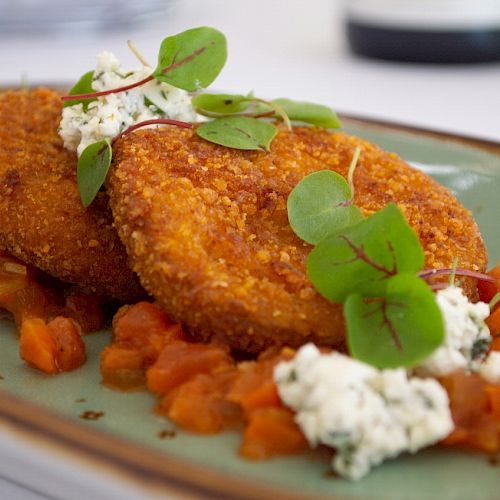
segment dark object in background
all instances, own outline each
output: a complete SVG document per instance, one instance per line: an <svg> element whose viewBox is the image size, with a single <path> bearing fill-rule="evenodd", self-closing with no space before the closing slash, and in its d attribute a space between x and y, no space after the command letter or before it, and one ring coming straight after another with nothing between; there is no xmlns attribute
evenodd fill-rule
<svg viewBox="0 0 500 500"><path fill-rule="evenodd" d="M359 55L374 58L397 61L431 63L472 63L500 61L500 0L496 6L489 1L473 0L470 6L463 7L466 2L456 2L449 0L435 2L430 11L422 12L423 4L415 6L415 2L408 0L395 4L385 0L351 0L347 6L346 34L352 50ZM481 3L490 5L485 7Z"/></svg>
<svg viewBox="0 0 500 500"><path fill-rule="evenodd" d="M468 63L500 61L500 30L490 31L454 31L446 32L407 30L369 26L351 21L347 23L347 34L352 50L359 55L381 59L414 62L441 63Z"/></svg>

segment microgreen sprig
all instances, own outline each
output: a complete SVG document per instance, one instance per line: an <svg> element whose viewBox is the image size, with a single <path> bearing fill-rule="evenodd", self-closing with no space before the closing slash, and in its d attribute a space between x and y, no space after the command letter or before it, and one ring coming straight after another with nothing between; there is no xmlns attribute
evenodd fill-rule
<svg viewBox="0 0 500 500"><path fill-rule="evenodd" d="M197 127L196 134L206 140L223 146L237 149L268 151L279 129L267 119L280 119L289 130L293 120L324 127L339 128L341 123L334 112L327 106L281 98L269 101L256 97L251 93L246 95L232 94L212 94L206 93L192 96L192 104L198 113L214 119ZM151 74L137 82L116 88L97 92L92 87L94 73L90 71L84 74L67 95L62 97L65 107L81 104L86 112L90 103L104 96L133 89L154 80L167 83L175 87L189 91L197 91L211 84L224 66L227 56L226 38L217 29L201 26L164 39L159 50L157 67ZM78 163L78 183L83 204L89 206L104 182L111 163L112 153L111 148L116 139L140 127L152 124L174 124L180 126L192 126L169 120L157 119L137 124L122 132L111 141L107 139L90 145L83 151ZM355 207L346 210L353 222L359 218L359 212ZM128 46L145 66L146 61L129 40ZM145 104L156 107L161 115L161 110L146 95Z"/></svg>
<svg viewBox="0 0 500 500"><path fill-rule="evenodd" d="M304 178L291 193L287 201L289 223L296 234L305 241L312 244L317 244L330 234L333 228L339 230L353 225L362 220L363 216L359 208L352 204L353 190L341 175L331 171L318 171ZM354 154L353 161L358 161ZM355 166L354 162L353 171Z"/></svg>
<svg viewBox="0 0 500 500"><path fill-rule="evenodd" d="M77 167L77 183L82 203L84 207L90 206L106 179L112 160L112 144L121 137L139 128L154 125L173 125L185 128L192 128L192 124L176 120L162 119L155 119L136 123L111 140L107 138L89 145L84 149L78 160Z"/></svg>
<svg viewBox="0 0 500 500"><path fill-rule="evenodd" d="M162 42L158 56L158 64L152 74L137 82L113 89L96 92L91 88L81 89L78 93L74 92L62 97L64 102L91 99L115 93L124 92L143 85L154 79L188 91L193 91L208 87L217 77L225 63L227 56L227 48L225 36L218 30L208 27L201 27L188 30L176 35L165 38Z"/></svg>
<svg viewBox="0 0 500 500"><path fill-rule="evenodd" d="M258 118L266 118L281 119L287 128L291 129L291 120L331 128L337 128L341 125L335 113L328 107L312 103L293 101L289 99L276 99L269 101L256 97L251 93L246 95L236 94L213 94L205 93L193 97L192 103L199 114L215 119L201 125L197 129L197 134L207 140L230 148L253 150L267 150L277 131L275 126ZM244 116L245 120L236 120Z"/></svg>
<svg viewBox="0 0 500 500"><path fill-rule="evenodd" d="M453 274L491 281L492 277L472 271L457 268L423 271L424 253L417 236L396 205L390 204L367 218L363 218L358 208L345 202L352 199L352 178L359 153L355 151L349 170L350 183L334 172L322 171L311 174L298 183L288 198L288 215L291 227L300 238L317 246L308 255L307 266L308 276L318 292L328 299L343 304L347 330L347 345L352 356L380 368L409 367L414 366L431 354L444 340L443 319L431 288L426 281L436 276ZM349 213L346 208L358 210Z"/></svg>

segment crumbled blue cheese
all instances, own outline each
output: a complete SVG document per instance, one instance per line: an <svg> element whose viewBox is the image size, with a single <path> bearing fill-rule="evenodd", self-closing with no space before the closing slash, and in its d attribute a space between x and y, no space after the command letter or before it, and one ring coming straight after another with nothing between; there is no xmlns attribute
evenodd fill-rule
<svg viewBox="0 0 500 500"><path fill-rule="evenodd" d="M99 97L96 101L91 102L85 112L81 103L63 109L59 132L67 149L76 150L79 155L90 144L106 138L112 139L130 126L142 121L154 119L165 118L191 122L196 121L198 117L191 104L191 100L187 92L164 83L153 80L137 88L122 92ZM122 68L119 60L110 52L103 52L98 55L92 86L97 91L108 90L128 85L140 81L152 73L152 68L145 67L126 73Z"/></svg>
<svg viewBox="0 0 500 500"><path fill-rule="evenodd" d="M496 351L491 351L485 361L479 366L478 372L481 377L486 381L491 384L500 384L500 352Z"/></svg>
<svg viewBox="0 0 500 500"><path fill-rule="evenodd" d="M415 371L418 375L431 376L443 376L458 370L477 371L485 358L491 341L491 336L488 328L484 321L490 313L488 304L481 302L471 303L459 287L451 286L437 292L436 299L443 316L445 327L445 339L443 344L423 363Z"/></svg>
<svg viewBox="0 0 500 500"><path fill-rule="evenodd" d="M279 363L273 375L282 401L296 412L296 420L312 447L323 444L336 448L337 452L333 459L332 466L335 471L344 477L355 480L367 474L371 468L406 451L413 453L440 440L449 434L453 428L447 393L434 379L409 378L405 369L380 370L338 353L323 354L312 344L307 344L300 349L291 361Z"/></svg>

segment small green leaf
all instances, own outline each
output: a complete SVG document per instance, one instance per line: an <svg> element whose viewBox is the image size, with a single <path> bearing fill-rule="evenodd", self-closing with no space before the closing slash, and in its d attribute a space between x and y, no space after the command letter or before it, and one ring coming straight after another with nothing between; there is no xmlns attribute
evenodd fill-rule
<svg viewBox="0 0 500 500"><path fill-rule="evenodd" d="M401 274L388 279L385 298L367 299L357 294L350 295L345 303L344 312L347 324L347 337L350 354L355 358L380 368L410 367L416 365L430 355L444 341L444 329L443 318L432 291L423 280L413 275Z"/></svg>
<svg viewBox="0 0 500 500"><path fill-rule="evenodd" d="M325 297L336 302L344 302L350 294L358 293L366 297L376 297L384 295L388 279L398 273L416 273L421 270L424 260L424 254L418 238L396 205L390 204L361 222L337 233L326 237L313 250L309 255L307 263L308 275L317 290Z"/></svg>
<svg viewBox="0 0 500 500"><path fill-rule="evenodd" d="M109 139L105 139L98 142L91 144L84 149L78 161L77 170L77 182L83 206L87 207L91 204L101 187L104 183L111 163L112 155L112 147Z"/></svg>
<svg viewBox="0 0 500 500"><path fill-rule="evenodd" d="M220 114L229 114L240 113L246 111L254 98L248 96L233 94L213 94L205 93L192 97L192 104L198 112L204 112Z"/></svg>
<svg viewBox="0 0 500 500"><path fill-rule="evenodd" d="M277 131L275 126L267 122L248 117L226 117L216 119L212 121L204 123L197 128L197 134L205 140L224 146L237 149L248 150L268 150L269 146Z"/></svg>
<svg viewBox="0 0 500 500"><path fill-rule="evenodd" d="M361 211L356 206L349 203L352 197L352 192L347 182L342 176L335 172L324 170L309 175L300 181L289 195L287 203L289 222L294 232L302 239L311 244L317 244L328 235L360 222L363 218Z"/></svg>
<svg viewBox="0 0 500 500"><path fill-rule="evenodd" d="M209 86L219 74L226 61L227 53L226 38L220 31L209 27L201 27L188 30L176 35L165 38L161 45L158 58L158 64L152 76L158 80L188 91L194 91Z"/></svg>
<svg viewBox="0 0 500 500"><path fill-rule="evenodd" d="M326 106L313 103L296 101L284 98L278 98L271 102L281 107L292 121L299 121L326 128L341 128L341 123L335 112L330 108Z"/></svg>
<svg viewBox="0 0 500 500"><path fill-rule="evenodd" d="M92 86L94 71L89 71L83 75L73 87L69 90L69 95L73 95L86 94L95 92ZM86 113L89 103L98 100L95 98L89 98L91 99L73 100L64 102L63 107L67 107L75 105L81 103L83 104L83 109Z"/></svg>

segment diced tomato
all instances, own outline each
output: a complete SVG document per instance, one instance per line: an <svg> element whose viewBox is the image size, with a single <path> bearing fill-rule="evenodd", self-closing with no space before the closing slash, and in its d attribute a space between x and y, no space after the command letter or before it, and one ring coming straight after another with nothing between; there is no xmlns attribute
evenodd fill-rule
<svg viewBox="0 0 500 500"><path fill-rule="evenodd" d="M137 350L117 345L112 345L105 348L101 354L100 367L101 374L105 384L113 388L124 390L138 389L145 386L145 370L143 364L143 357L141 352Z"/></svg>
<svg viewBox="0 0 500 500"><path fill-rule="evenodd" d="M113 323L113 337L116 342L141 350L146 364L151 364L155 362L165 344L174 339L185 339L186 337L180 326L173 323L166 314L153 304L146 302L140 302L127 308Z"/></svg>
<svg viewBox="0 0 500 500"><path fill-rule="evenodd" d="M248 424L244 431L243 442L239 452L246 458L257 460L269 458L278 455L294 454L307 449L307 441L294 420L293 412L285 408L261 408L251 413Z"/></svg>
<svg viewBox="0 0 500 500"><path fill-rule="evenodd" d="M499 336L500 336L500 308L496 308L485 321L489 329L491 334L494 338L494 339Z"/></svg>
<svg viewBox="0 0 500 500"><path fill-rule="evenodd" d="M28 318L21 323L20 350L21 357L27 364L48 374L54 374L64 371L71 371L82 365L86 361L85 347L77 327L73 321L67 318L58 317L47 324L41 318Z"/></svg>
<svg viewBox="0 0 500 500"><path fill-rule="evenodd" d="M85 363L86 359L86 354L85 345L82 339L78 326L72 319L63 317L57 317L49 322L47 326L54 341L56 346L56 350L54 355L58 371L71 371L79 367Z"/></svg>
<svg viewBox="0 0 500 500"><path fill-rule="evenodd" d="M166 395L161 402L158 409L176 423L187 430L206 434L219 432L224 429L234 426L241 422L242 413L239 405L227 400L226 395L237 374L236 369L232 368L213 374L198 374Z"/></svg>
<svg viewBox="0 0 500 500"><path fill-rule="evenodd" d="M145 371L157 361L159 355L166 345L175 341L182 341L187 338L180 325L172 323L166 314L153 304L145 302L141 302L131 306L125 306L118 311L113 320L113 343L105 349L101 355L101 363L100 368L104 383L116 389L128 390L143 387L146 381Z"/></svg>
<svg viewBox="0 0 500 500"><path fill-rule="evenodd" d="M38 369L48 374L53 374L58 373L58 370L55 357L56 345L55 341L49 329L43 320L38 317L33 319L27 319L22 322L20 338L20 354L22 359L30 366Z"/></svg>
<svg viewBox="0 0 500 500"><path fill-rule="evenodd" d="M442 443L446 445L457 445L462 447L481 450L490 453L500 452L500 387L489 384L476 374L470 374L458 372L442 378L441 382L447 391L450 399L450 407L455 425L455 429Z"/></svg>
<svg viewBox="0 0 500 500"><path fill-rule="evenodd" d="M74 319L85 333L97 331L104 328L104 315L102 309L102 301L98 298L99 297L81 294L67 296L65 300L64 311L63 309L64 316Z"/></svg>
<svg viewBox="0 0 500 500"><path fill-rule="evenodd" d="M221 347L208 344L199 344L180 341L175 341L165 346L154 365L147 371L146 375L148 388L153 392L161 394L166 394L171 390L198 374L205 373L214 373L219 370L225 369L231 367L234 363L227 349Z"/></svg>
<svg viewBox="0 0 500 500"><path fill-rule="evenodd" d="M500 292L500 261L496 266L486 273L495 280L494 284L483 280L478 280L478 285L477 283L480 299L484 302L489 303L496 293Z"/></svg>

